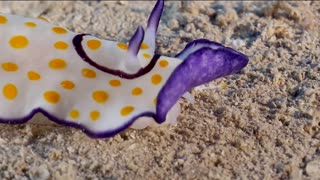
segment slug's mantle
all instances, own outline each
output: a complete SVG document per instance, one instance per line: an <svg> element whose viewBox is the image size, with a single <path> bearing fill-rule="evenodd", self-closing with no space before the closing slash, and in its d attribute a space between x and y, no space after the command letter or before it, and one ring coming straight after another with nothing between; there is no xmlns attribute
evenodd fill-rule
<svg viewBox="0 0 320 180"><path fill-rule="evenodd" d="M1 75L0 87L3 91L0 95L0 123L16 124L27 122L37 113L41 113L56 123L82 129L89 137L102 138L112 136L130 126L140 117L146 116L151 117L158 123L163 123L166 119L167 113L183 94L192 88L230 74L238 72L248 64L248 58L243 54L218 43L203 39L192 41L178 54L174 57L168 57L155 54L155 45L156 33L164 5L163 0L158 0L149 17L146 32L140 25L127 44L102 39L86 34L77 34L64 28L55 26L43 20L11 15L0 14L0 39L2 43L0 50Z"/></svg>

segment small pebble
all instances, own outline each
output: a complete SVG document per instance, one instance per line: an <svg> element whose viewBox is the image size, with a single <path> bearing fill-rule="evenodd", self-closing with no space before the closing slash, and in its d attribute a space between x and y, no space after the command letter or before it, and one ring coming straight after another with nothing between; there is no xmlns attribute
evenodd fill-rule
<svg viewBox="0 0 320 180"><path fill-rule="evenodd" d="M310 161L307 165L305 171L306 169L306 173L310 176L315 178L319 178L320 176L320 159L318 159L316 160Z"/></svg>

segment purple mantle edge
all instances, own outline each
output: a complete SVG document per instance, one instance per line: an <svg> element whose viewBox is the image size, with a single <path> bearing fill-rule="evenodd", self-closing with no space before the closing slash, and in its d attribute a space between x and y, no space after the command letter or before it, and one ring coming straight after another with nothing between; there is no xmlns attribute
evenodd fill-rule
<svg viewBox="0 0 320 180"><path fill-rule="evenodd" d="M131 120L127 122L120 127L113 130L109 130L104 132L98 132L98 133L91 131L84 126L80 124L73 122L68 122L58 118L52 115L43 109L41 108L36 108L31 111L31 113L26 116L22 118L16 119L9 119L3 120L5 119L0 118L0 123L9 124L21 124L25 123L31 119L36 113L41 113L49 119L54 122L58 124L75 128L82 130L85 134L92 138L104 138L111 137L122 131L130 126L134 121L140 117L144 116L151 117L155 118L155 114L151 112L146 112L139 114L131 119Z"/></svg>

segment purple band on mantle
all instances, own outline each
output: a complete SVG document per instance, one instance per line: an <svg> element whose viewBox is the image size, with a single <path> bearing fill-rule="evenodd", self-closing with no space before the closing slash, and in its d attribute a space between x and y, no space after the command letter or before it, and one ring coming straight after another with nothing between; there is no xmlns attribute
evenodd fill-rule
<svg viewBox="0 0 320 180"><path fill-rule="evenodd" d="M104 66L102 66L93 61L92 59L88 57L83 48L81 43L83 39L83 36L89 35L87 34L78 34L80 35L76 35L73 39L73 44L76 51L81 58L82 59L89 64L98 69L104 72L127 79L132 79L137 78L147 73L152 70L158 60L160 56L160 55L155 54L148 65L146 67L142 68L137 72L134 74L128 74L122 71L108 68Z"/></svg>

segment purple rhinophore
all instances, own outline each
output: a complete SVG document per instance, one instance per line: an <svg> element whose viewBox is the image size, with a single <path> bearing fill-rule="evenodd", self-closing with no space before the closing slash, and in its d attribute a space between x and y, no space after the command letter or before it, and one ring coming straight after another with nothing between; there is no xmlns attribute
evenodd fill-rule
<svg viewBox="0 0 320 180"><path fill-rule="evenodd" d="M144 37L144 30L142 26L139 26L136 31L134 35L132 37L129 42L128 48L128 52L131 53L132 56L136 57L138 53ZM133 59L136 60L136 58Z"/></svg>

